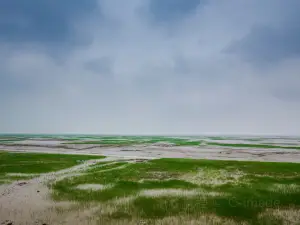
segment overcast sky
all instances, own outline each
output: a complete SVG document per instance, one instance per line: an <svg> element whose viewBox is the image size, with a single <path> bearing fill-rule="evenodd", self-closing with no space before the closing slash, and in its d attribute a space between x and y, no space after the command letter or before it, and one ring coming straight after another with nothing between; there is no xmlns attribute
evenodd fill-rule
<svg viewBox="0 0 300 225"><path fill-rule="evenodd" d="M37 133L87 133L110 134L268 134L300 135L300 0L294 0L95 0L0 0L0 132Z"/></svg>

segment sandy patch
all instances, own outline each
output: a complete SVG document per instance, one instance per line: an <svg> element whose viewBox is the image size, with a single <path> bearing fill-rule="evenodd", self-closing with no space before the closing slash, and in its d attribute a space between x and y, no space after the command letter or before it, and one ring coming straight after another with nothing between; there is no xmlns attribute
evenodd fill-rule
<svg viewBox="0 0 300 225"><path fill-rule="evenodd" d="M287 193L298 193L300 189L300 186L296 184L274 184L270 186L269 190L274 192Z"/></svg>
<svg viewBox="0 0 300 225"><path fill-rule="evenodd" d="M213 214L204 214L196 217L183 216L175 217L169 217L159 220L154 224L157 225L198 225L202 224L217 225L245 225L249 223L245 222L241 222L243 221L238 222L231 219L223 218Z"/></svg>
<svg viewBox="0 0 300 225"><path fill-rule="evenodd" d="M24 182L24 185L19 185L19 182L15 182L11 185L7 185L3 188L1 188L0 205L0 218L4 220L8 220L13 221L13 224L33 224L37 221L40 221L44 223L50 222L56 218L55 213L51 211L51 207L56 206L68 206L70 203L56 203L50 200L49 199L49 192L48 188L36 180L36 179Z"/></svg>
<svg viewBox="0 0 300 225"><path fill-rule="evenodd" d="M168 217L161 219L157 219L154 221L136 217L132 218L133 219L113 220L109 221L104 218L100 217L99 222L99 224L112 225L148 225L146 224L158 225L207 225L250 225L249 223L241 221L236 221L232 219L229 219L212 214L201 214L203 215L193 216L178 216Z"/></svg>
<svg viewBox="0 0 300 225"><path fill-rule="evenodd" d="M277 222L277 224L288 225L298 225L300 220L300 210L298 209L267 209L267 210L259 215L259 219L268 218L273 218L274 224Z"/></svg>
<svg viewBox="0 0 300 225"><path fill-rule="evenodd" d="M193 173L185 174L179 178L196 184L202 185L200 184L215 186L222 185L230 183L231 184L237 184L241 182L247 182L244 178L245 174L246 176L247 174L243 172L238 170L232 171L223 170L203 169L199 169L197 172Z"/></svg>
<svg viewBox="0 0 300 225"><path fill-rule="evenodd" d="M151 146L166 147L171 147L175 146L175 144L170 142L158 142L151 144Z"/></svg>
<svg viewBox="0 0 300 225"><path fill-rule="evenodd" d="M85 190L90 190L95 191L111 188L112 186L113 185L109 185L93 184L82 184L77 186L76 185L76 189Z"/></svg>
<svg viewBox="0 0 300 225"><path fill-rule="evenodd" d="M70 168L55 172L47 173L40 176L24 182L20 186L20 181L7 185L0 185L0 223L8 220L13 222L13 224L23 225L36 224L77 224L76 219L74 222L74 212L72 211L68 212L68 208L72 207L72 202L55 202L50 199L50 191L46 184L49 182L61 179L63 177L72 177L79 171L86 169L96 161L94 159ZM67 214L65 210L58 211L54 209L58 207L67 210ZM78 215L82 215L82 209L77 210Z"/></svg>
<svg viewBox="0 0 300 225"><path fill-rule="evenodd" d="M27 140L19 141L15 142L18 144L31 145L45 145L54 146L59 145L63 142L62 141L54 140L45 140L41 139L39 140Z"/></svg>
<svg viewBox="0 0 300 225"><path fill-rule="evenodd" d="M41 174L36 174L28 173L30 174L26 173L7 173L4 175L9 176L14 176L27 177L31 177L38 176Z"/></svg>
<svg viewBox="0 0 300 225"><path fill-rule="evenodd" d="M114 201L111 201L112 204L117 205L129 204L130 203L134 200L135 200L137 196L133 195L130 195L132 196L118 198L113 200Z"/></svg>
<svg viewBox="0 0 300 225"><path fill-rule="evenodd" d="M212 197L217 196L221 196L225 195L224 193L216 192L209 192L204 190L198 189L189 190L181 189L147 189L142 191L137 195L142 196L152 197L169 196L182 196L186 197L199 196L206 197L210 196Z"/></svg>
<svg viewBox="0 0 300 225"><path fill-rule="evenodd" d="M139 194L141 196L157 197L162 196L195 196L199 194L200 193L195 190L191 190L175 189L145 189L147 190L140 191Z"/></svg>

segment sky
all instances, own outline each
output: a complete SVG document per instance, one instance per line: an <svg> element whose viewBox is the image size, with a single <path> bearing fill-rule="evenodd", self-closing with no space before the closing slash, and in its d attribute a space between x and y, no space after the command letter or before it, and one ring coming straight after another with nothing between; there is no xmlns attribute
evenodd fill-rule
<svg viewBox="0 0 300 225"><path fill-rule="evenodd" d="M70 133L113 134L250 134L300 135L300 0L141 0L29 0L0 0L0 133Z"/></svg>

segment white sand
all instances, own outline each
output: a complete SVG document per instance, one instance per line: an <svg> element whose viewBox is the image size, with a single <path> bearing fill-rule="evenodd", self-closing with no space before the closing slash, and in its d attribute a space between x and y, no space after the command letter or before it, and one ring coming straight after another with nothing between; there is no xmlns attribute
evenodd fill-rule
<svg viewBox="0 0 300 225"><path fill-rule="evenodd" d="M77 215L65 213L61 214L55 210L55 207L60 207L67 208L72 206L72 203L68 202L53 202L49 197L50 192L45 183L62 179L63 178L77 175L81 170L85 170L88 166L92 165L96 162L102 160L91 160L81 164L70 168L55 172L47 173L33 179L24 181L24 184L18 185L23 181L18 181L8 185L0 185L0 224L5 221L13 221L13 225L32 224L61 224L62 221L68 217L67 221L63 224L77 224Z"/></svg>
<svg viewBox="0 0 300 225"><path fill-rule="evenodd" d="M79 189L84 190L94 190L92 191L102 190L110 187L112 186L97 184L81 184L82 185L79 185L75 188Z"/></svg>
<svg viewBox="0 0 300 225"><path fill-rule="evenodd" d="M139 195L144 196L154 197L163 196L195 196L199 194L196 190L192 190L176 189L148 189L140 192Z"/></svg>

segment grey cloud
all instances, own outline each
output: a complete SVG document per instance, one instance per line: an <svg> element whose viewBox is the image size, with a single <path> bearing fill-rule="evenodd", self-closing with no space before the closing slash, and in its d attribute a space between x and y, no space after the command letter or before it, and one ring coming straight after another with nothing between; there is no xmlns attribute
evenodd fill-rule
<svg viewBox="0 0 300 225"><path fill-rule="evenodd" d="M62 45L63 60L58 60L43 48L36 47L36 43L26 49L14 48L7 42L2 42L0 54L0 77L1 81L0 98L1 111L0 124L0 132L57 132L142 134L149 133L170 133L193 134L209 132L228 133L268 133L299 134L300 112L299 102L288 100L299 94L295 91L300 84L298 77L300 69L296 54L284 53L283 46L274 51L286 59L271 63L263 69L243 59L255 47L247 49L247 46L255 46L271 32L275 36L288 26L290 18L284 20L278 24L277 11L284 5L283 1L276 1L273 8L262 9L273 1L252 1L245 4L237 0L223 1L205 1L205 7L196 7L199 2L193 1L186 3L182 9L181 16L160 18L166 24L153 23L152 4L157 4L161 13L169 8L150 1L130 0L123 7L119 7L120 0L99 0L100 19L97 12L91 13L83 24L76 26L77 32L85 38L91 38L88 45L75 45L66 53ZM235 54L225 53L221 51L237 40L247 40L245 45L236 49ZM254 26L259 27L257 37L251 39L247 34L252 34ZM180 7L169 12L177 14ZM250 54L253 58L259 49ZM285 11L291 7L286 5Z"/></svg>
<svg viewBox="0 0 300 225"><path fill-rule="evenodd" d="M286 26L279 28L274 28L265 26L261 26L255 27L251 30L250 34L241 40L233 44L227 51L235 53L242 55L241 56L245 59L252 62L260 64L261 63L273 63L290 58L296 57L300 56L300 28L299 24L294 24Z"/></svg>
<svg viewBox="0 0 300 225"><path fill-rule="evenodd" d="M229 53L237 54L247 61L260 65L268 64L269 65L291 58L295 58L300 56L300 45L299 41L300 37L300 27L299 23L300 19L299 13L300 7L300 1L290 0L292 1L275 1L273 6L273 2L269 2L269 11L274 7L273 20L259 24L254 24L249 33L239 40L233 42L226 50Z"/></svg>
<svg viewBox="0 0 300 225"><path fill-rule="evenodd" d="M156 22L161 23L168 22L181 19L185 16L190 14L191 12L195 12L197 8L200 4L204 4L208 1L204 0L191 0L187 1L177 0L166 0L162 1L158 0L151 0L149 8L150 8L150 11L153 15Z"/></svg>
<svg viewBox="0 0 300 225"><path fill-rule="evenodd" d="M113 61L111 58L107 57L100 57L102 58L93 59L85 63L84 67L88 70L89 70L100 75L111 75L113 72Z"/></svg>
<svg viewBox="0 0 300 225"><path fill-rule="evenodd" d="M283 89L275 90L273 92L274 97L275 97L283 101L288 101L288 102L292 101L292 102L294 101L299 103L300 101L300 93L299 86L297 87L291 87L287 89Z"/></svg>
<svg viewBox="0 0 300 225"><path fill-rule="evenodd" d="M57 0L45 0L41 1L37 0L28 1L16 0L4 0L0 2L0 41L5 42L10 42L16 44L21 44L25 42L36 42L49 45L65 43L64 45L77 42L78 40L74 39L74 23L78 22L97 8L97 0L92 0L88 1L72 0L61 1Z"/></svg>

